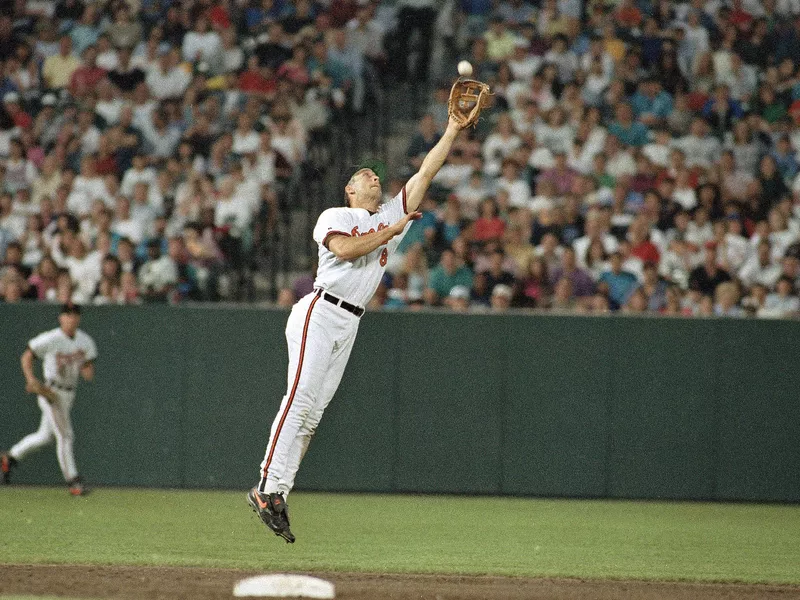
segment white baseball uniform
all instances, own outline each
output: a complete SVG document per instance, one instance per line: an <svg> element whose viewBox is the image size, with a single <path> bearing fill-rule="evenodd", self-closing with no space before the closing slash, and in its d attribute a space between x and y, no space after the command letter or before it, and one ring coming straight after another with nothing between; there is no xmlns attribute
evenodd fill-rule
<svg viewBox="0 0 800 600"><path fill-rule="evenodd" d="M384 204L373 214L362 208L341 207L328 209L321 214L313 231L313 237L319 248L319 259L314 291L298 301L291 310L286 329L289 357L287 390L272 426L265 457L261 464L259 490L263 493L283 492L286 496L293 487L295 475L321 417L339 385L357 333L360 316L377 289L383 275L388 258L397 248L408 228L384 245L366 255L351 261L340 260L326 245L332 235L357 236L381 230L399 221L406 215L406 187L398 195Z"/></svg>
<svg viewBox="0 0 800 600"><path fill-rule="evenodd" d="M58 461L65 480L70 483L78 474L73 453L74 436L70 415L81 366L97 357L97 350L94 340L79 328L72 339L59 327L38 335L29 341L28 346L35 356L43 361L43 369L45 384L51 388L58 397L58 401L51 403L42 396L38 396L38 404L42 412L41 422L38 430L24 438L11 448L8 455L17 460L21 460L28 453L48 444L55 438Z"/></svg>

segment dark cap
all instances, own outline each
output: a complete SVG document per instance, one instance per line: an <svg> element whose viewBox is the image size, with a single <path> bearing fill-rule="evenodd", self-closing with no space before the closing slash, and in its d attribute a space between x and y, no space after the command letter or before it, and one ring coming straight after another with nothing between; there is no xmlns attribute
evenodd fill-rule
<svg viewBox="0 0 800 600"><path fill-rule="evenodd" d="M60 312L60 314L74 314L81 315L81 309L80 305L70 302L69 302L62 305Z"/></svg>

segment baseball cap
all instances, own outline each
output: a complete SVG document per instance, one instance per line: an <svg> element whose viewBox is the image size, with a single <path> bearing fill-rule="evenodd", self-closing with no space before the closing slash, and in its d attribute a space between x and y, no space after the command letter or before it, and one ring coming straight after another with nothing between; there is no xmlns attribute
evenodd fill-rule
<svg viewBox="0 0 800 600"><path fill-rule="evenodd" d="M470 291L468 287L463 285L457 285L450 289L449 296L450 298L459 299L469 299Z"/></svg>
<svg viewBox="0 0 800 600"><path fill-rule="evenodd" d="M507 298L511 298L513 294L511 287L505 284L498 284L493 287L492 294L494 296L501 296Z"/></svg>
<svg viewBox="0 0 800 600"><path fill-rule="evenodd" d="M72 302L69 302L62 305L60 312L60 314L74 314L81 315L81 306Z"/></svg>

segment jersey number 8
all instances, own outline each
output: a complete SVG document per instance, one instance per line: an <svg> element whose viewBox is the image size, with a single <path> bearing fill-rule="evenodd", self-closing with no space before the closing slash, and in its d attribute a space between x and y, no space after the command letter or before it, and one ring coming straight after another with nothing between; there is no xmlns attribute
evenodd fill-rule
<svg viewBox="0 0 800 600"><path fill-rule="evenodd" d="M388 257L388 252L386 248L384 248L380 254L379 263L382 267L385 267L387 263Z"/></svg>

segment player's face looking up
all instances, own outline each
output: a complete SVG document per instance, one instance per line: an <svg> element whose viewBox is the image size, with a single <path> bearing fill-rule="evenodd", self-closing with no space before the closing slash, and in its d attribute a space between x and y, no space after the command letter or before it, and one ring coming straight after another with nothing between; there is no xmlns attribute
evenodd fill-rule
<svg viewBox="0 0 800 600"><path fill-rule="evenodd" d="M70 337L74 337L80 322L80 315L75 313L63 313L59 315L59 324L64 333Z"/></svg>
<svg viewBox="0 0 800 600"><path fill-rule="evenodd" d="M361 169L352 176L345 188L348 200L348 205L352 208L363 208L371 212L377 211L380 201L382 193L380 181L379 177L370 169Z"/></svg>

